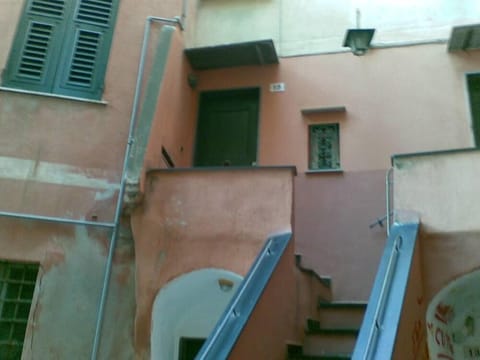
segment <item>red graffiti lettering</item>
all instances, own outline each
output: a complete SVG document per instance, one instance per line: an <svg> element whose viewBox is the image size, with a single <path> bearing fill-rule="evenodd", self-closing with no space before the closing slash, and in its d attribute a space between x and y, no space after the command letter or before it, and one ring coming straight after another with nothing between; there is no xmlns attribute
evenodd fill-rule
<svg viewBox="0 0 480 360"><path fill-rule="evenodd" d="M448 350L449 353L453 355L454 353L452 339L449 334L442 329L438 327L435 330L434 334L434 338L437 345L438 345L445 350Z"/></svg>
<svg viewBox="0 0 480 360"><path fill-rule="evenodd" d="M412 343L412 359L423 360L429 360L428 347L425 338L426 333L424 323L420 320L416 320L414 324L412 333L411 337Z"/></svg>
<svg viewBox="0 0 480 360"><path fill-rule="evenodd" d="M449 320L452 318L453 312L453 308L449 305L445 305L441 303L439 303L436 307L435 314L435 318L445 324L448 324Z"/></svg>
<svg viewBox="0 0 480 360"><path fill-rule="evenodd" d="M430 322L427 323L427 328L432 335L433 337L434 329L434 324Z"/></svg>

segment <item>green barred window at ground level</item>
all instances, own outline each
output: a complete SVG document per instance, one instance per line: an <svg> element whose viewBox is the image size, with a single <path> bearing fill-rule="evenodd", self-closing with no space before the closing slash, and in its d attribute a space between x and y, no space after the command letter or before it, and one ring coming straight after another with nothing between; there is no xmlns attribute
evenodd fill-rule
<svg viewBox="0 0 480 360"><path fill-rule="evenodd" d="M39 265L35 264L17 263L0 261L0 359L5 360L17 360L21 359L24 339L38 272Z"/></svg>

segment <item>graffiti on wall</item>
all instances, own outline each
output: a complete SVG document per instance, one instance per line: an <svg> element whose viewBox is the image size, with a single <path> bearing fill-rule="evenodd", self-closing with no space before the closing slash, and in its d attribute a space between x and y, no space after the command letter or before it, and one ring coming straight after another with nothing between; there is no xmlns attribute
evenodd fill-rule
<svg viewBox="0 0 480 360"><path fill-rule="evenodd" d="M416 320L414 323L411 340L412 340L412 358L418 360L428 360L430 359L427 345L425 335L425 325L424 321L420 320Z"/></svg>
<svg viewBox="0 0 480 360"><path fill-rule="evenodd" d="M480 271L476 270L453 281L442 289L434 298L428 307L426 319L428 347L431 359L456 360L480 360L480 331L476 331L476 326L480 321L480 288L478 284L480 280Z"/></svg>

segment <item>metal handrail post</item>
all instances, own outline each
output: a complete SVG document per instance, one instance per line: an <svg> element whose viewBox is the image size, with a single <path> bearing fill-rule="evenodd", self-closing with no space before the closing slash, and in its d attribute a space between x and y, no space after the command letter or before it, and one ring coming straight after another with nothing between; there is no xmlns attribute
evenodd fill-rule
<svg viewBox="0 0 480 360"><path fill-rule="evenodd" d="M390 234L391 222L392 211L391 210L391 187L392 185L391 176L393 172L393 168L391 168L387 171L385 180L386 186L386 224L387 238Z"/></svg>

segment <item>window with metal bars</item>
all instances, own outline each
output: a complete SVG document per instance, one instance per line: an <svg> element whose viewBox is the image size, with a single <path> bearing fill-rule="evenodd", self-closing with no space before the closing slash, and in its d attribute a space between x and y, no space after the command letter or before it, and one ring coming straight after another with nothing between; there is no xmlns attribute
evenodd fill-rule
<svg viewBox="0 0 480 360"><path fill-rule="evenodd" d="M17 263L0 261L0 359L5 360L16 360L21 359L24 339L38 272L38 264Z"/></svg>
<svg viewBox="0 0 480 360"><path fill-rule="evenodd" d="M309 170L331 170L340 169L339 137L339 124L316 124L309 126L310 149Z"/></svg>
<svg viewBox="0 0 480 360"><path fill-rule="evenodd" d="M100 99L102 95L104 79L118 4L118 0L27 0L18 26L16 35L2 79L2 86L7 87L92 99Z"/></svg>

